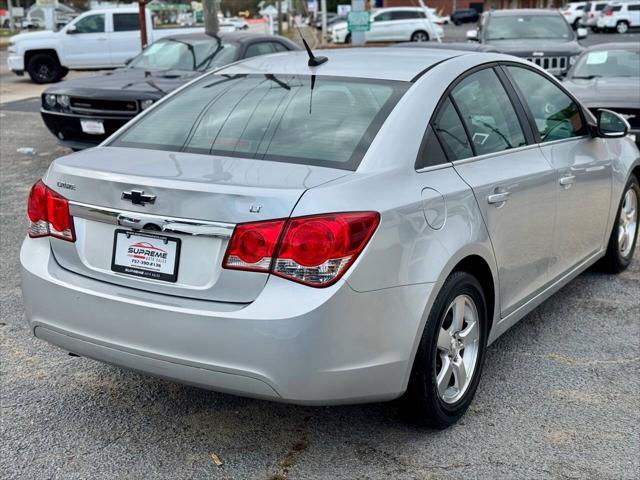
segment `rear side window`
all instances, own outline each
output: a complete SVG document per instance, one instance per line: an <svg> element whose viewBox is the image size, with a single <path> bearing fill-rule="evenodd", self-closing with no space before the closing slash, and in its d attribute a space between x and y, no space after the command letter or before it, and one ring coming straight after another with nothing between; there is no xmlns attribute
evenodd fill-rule
<svg viewBox="0 0 640 480"><path fill-rule="evenodd" d="M434 131L432 126L429 126L415 166L417 170L428 167L440 165L446 163L448 161L444 151Z"/></svg>
<svg viewBox="0 0 640 480"><path fill-rule="evenodd" d="M488 154L522 146L527 143L517 115L513 106L505 90L493 69L484 69L467 77L458 84L452 92L452 96L458 108L469 133L477 155Z"/></svg>
<svg viewBox="0 0 640 480"><path fill-rule="evenodd" d="M114 31L118 32L121 31L136 31L140 29L139 20L139 15L135 13L122 13L118 14L113 14L113 23Z"/></svg>
<svg viewBox="0 0 640 480"><path fill-rule="evenodd" d="M391 11L391 20L407 20L421 18L425 18L424 12L412 11L405 11L402 10L398 11Z"/></svg>
<svg viewBox="0 0 640 480"><path fill-rule="evenodd" d="M541 138L541 142L545 142L581 136L585 133L585 128L579 107L572 99L557 86L541 75L528 69L508 65L507 69L521 92L534 118L536 126Z"/></svg>
<svg viewBox="0 0 640 480"><path fill-rule="evenodd" d="M628 5L627 8L630 11L640 11L640 4L636 5Z"/></svg>
<svg viewBox="0 0 640 480"><path fill-rule="evenodd" d="M595 5L595 9L596 11L600 11L604 9L609 4L603 3L601 4L597 4Z"/></svg>
<svg viewBox="0 0 640 480"><path fill-rule="evenodd" d="M344 78L279 75L221 75L207 76L157 107L146 116L133 124L114 140L111 145L118 146L189 152L316 165L355 170L385 119L409 85L405 82Z"/></svg>
<svg viewBox="0 0 640 480"><path fill-rule="evenodd" d="M445 151L447 157L452 161L472 157L473 151L470 144L463 124L450 100L446 99L439 111L433 123L433 129L437 134Z"/></svg>

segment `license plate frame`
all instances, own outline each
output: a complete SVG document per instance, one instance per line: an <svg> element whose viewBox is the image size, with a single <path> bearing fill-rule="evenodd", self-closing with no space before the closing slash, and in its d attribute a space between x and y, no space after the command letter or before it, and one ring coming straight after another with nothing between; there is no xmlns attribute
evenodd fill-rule
<svg viewBox="0 0 640 480"><path fill-rule="evenodd" d="M80 119L80 124L82 132L86 134L93 135L104 135L105 133L104 123L102 120L88 119Z"/></svg>
<svg viewBox="0 0 640 480"><path fill-rule="evenodd" d="M181 245L181 239L179 238L121 229L115 229L114 236L110 270L133 277L161 281L171 283L177 283ZM125 236L124 252L120 252L118 247L123 235ZM129 264L122 262L125 257L129 257ZM142 246L137 244L148 244ZM167 265L170 267L167 272ZM162 252L166 253L163 257ZM133 248L138 250L131 250Z"/></svg>

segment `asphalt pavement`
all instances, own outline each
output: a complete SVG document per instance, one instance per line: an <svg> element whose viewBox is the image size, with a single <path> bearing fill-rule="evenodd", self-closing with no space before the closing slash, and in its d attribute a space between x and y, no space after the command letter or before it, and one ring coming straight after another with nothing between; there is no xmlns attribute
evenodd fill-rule
<svg viewBox="0 0 640 480"><path fill-rule="evenodd" d="M489 348L483 377L473 405L458 425L441 432L417 429L401 421L397 403L322 408L285 405L219 394L133 373L83 358L77 358L32 337L23 318L18 255L26 231L25 202L31 184L43 175L51 161L70 152L56 144L36 113L5 108L0 111L0 437L0 473L6 479L168 478L275 479L457 479L461 478L522 479L632 479L640 476L640 250L629 270L617 277L592 271L583 274L515 326ZM35 149L29 155L18 153L19 147Z"/></svg>

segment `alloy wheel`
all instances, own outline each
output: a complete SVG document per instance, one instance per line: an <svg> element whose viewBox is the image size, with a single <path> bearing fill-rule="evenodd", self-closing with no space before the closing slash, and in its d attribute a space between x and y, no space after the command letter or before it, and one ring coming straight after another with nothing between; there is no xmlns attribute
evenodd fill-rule
<svg viewBox="0 0 640 480"><path fill-rule="evenodd" d="M412 37L412 41L417 42L427 42L428 40L428 35L422 32L415 32Z"/></svg>
<svg viewBox="0 0 640 480"><path fill-rule="evenodd" d="M633 244L635 239L638 225L638 197L636 192L633 188L629 188L626 192L620 212L618 226L618 246L620 255L625 258L629 256L633 248Z"/></svg>
<svg viewBox="0 0 640 480"><path fill-rule="evenodd" d="M442 324L438 333L436 357L436 381L439 398L446 404L452 404L460 400L465 393L471 383L476 366L479 352L480 330L478 310L472 298L467 295L459 295L452 301L445 314Z"/></svg>
<svg viewBox="0 0 640 480"><path fill-rule="evenodd" d="M38 67L36 73L37 78L41 81L45 82L49 81L52 74L52 70L50 65L48 65L45 63L41 63Z"/></svg>
<svg viewBox="0 0 640 480"><path fill-rule="evenodd" d="M625 22L621 22L617 24L616 29L618 33L623 34L627 32L628 30L628 24Z"/></svg>

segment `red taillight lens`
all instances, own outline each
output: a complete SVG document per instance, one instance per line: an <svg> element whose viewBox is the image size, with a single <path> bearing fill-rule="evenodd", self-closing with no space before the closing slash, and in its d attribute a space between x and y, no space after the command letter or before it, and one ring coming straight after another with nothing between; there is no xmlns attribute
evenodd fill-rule
<svg viewBox="0 0 640 480"><path fill-rule="evenodd" d="M230 241L223 263L224 268L265 272L269 271L280 234L285 223L285 220L277 220L273 221L248 223L237 225Z"/></svg>
<svg viewBox="0 0 640 480"><path fill-rule="evenodd" d="M613 11L605 11L604 13L603 11L603 16L613 16Z"/></svg>
<svg viewBox="0 0 640 480"><path fill-rule="evenodd" d="M30 237L34 238L46 236L49 234L48 226L47 205L47 188L42 181L37 181L32 187L29 195L27 213L30 222L29 224L28 233Z"/></svg>
<svg viewBox="0 0 640 480"><path fill-rule="evenodd" d="M269 272L307 285L319 287L331 285L342 276L364 248L373 234L379 223L379 214L375 212L325 214L266 222L243 224L237 226L230 242L223 264L224 268Z"/></svg>
<svg viewBox="0 0 640 480"><path fill-rule="evenodd" d="M31 189L28 201L28 215L30 222L28 230L29 236L33 238L50 235L71 242L75 242L75 236L72 218L69 213L68 201L66 199L50 189L40 180Z"/></svg>

